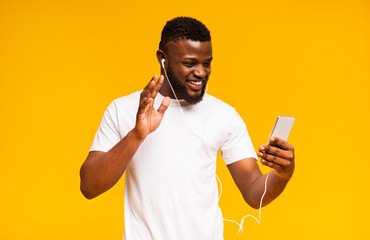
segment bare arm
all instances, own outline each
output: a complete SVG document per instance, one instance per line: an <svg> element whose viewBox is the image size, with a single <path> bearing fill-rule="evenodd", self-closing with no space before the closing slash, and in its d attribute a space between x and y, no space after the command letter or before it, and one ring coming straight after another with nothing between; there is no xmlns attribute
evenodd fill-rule
<svg viewBox="0 0 370 240"><path fill-rule="evenodd" d="M144 139L138 138L132 129L118 144L116 144L112 149L107 152L91 151L82 166L80 172L81 181L80 186L81 191L86 198L91 199L101 194L114 186L123 174L136 151Z"/></svg>
<svg viewBox="0 0 370 240"><path fill-rule="evenodd" d="M266 195L263 200L263 206L268 204L281 194L292 175L294 170L294 149L292 145L281 139L275 137L269 140L278 146L274 147L269 145L261 145L257 154L261 157L261 163L274 169L274 171L270 172L268 182ZM228 165L228 168L245 201L253 208L259 208L260 204L260 200L265 188L265 182L267 174L263 175L259 169L256 161L252 158L247 158Z"/></svg>
<svg viewBox="0 0 370 240"><path fill-rule="evenodd" d="M91 199L103 193L115 185L125 171L130 161L148 134L156 130L162 120L164 114L170 102L170 98L165 98L158 110L155 110L153 106L155 98L163 82L163 77L162 75L156 83L157 78L156 74L141 93L139 107L137 114L135 127L118 143L113 148L107 152L94 151L90 152L87 158L81 167L80 172L81 183L80 184L81 191L86 198Z"/></svg>

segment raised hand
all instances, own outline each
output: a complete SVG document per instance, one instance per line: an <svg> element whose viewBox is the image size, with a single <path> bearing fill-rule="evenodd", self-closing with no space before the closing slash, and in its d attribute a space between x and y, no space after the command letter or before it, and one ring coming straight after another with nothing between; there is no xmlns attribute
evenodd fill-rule
<svg viewBox="0 0 370 240"><path fill-rule="evenodd" d="M271 137L269 142L274 145L261 145L257 154L261 159L261 163L274 169L277 175L283 178L288 179L292 176L294 169L295 164L294 159L295 159L294 152L294 148L291 144L280 138L276 137Z"/></svg>
<svg viewBox="0 0 370 240"><path fill-rule="evenodd" d="M158 80L158 75L154 75L153 77L146 87L145 87L140 96L140 101L136 119L136 125L134 129L134 133L140 138L145 138L149 134L158 128L161 122L165 112L170 102L170 97L165 97L160 106L157 110L153 108L154 101L163 83L164 78L162 74Z"/></svg>

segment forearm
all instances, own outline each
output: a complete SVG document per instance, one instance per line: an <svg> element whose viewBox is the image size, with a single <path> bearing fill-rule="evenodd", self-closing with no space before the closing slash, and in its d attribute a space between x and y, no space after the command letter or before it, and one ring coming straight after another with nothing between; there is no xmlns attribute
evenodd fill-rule
<svg viewBox="0 0 370 240"><path fill-rule="evenodd" d="M118 143L110 150L108 152L100 154L89 154L89 156L84 163L81 168L80 174L81 178L81 191L87 199L91 199L101 194L114 186L117 181L118 181L125 171L130 161L144 139L145 138L138 138L133 129Z"/></svg>
<svg viewBox="0 0 370 240"><path fill-rule="evenodd" d="M251 207L256 208L260 208L260 201L265 189L265 183L267 175L268 174L262 175L257 177L251 182L250 182L243 195L245 200ZM277 175L275 171L269 173L267 184L267 190L262 203L262 206L265 206L271 202L277 197L281 194L289 180L289 178L282 178Z"/></svg>

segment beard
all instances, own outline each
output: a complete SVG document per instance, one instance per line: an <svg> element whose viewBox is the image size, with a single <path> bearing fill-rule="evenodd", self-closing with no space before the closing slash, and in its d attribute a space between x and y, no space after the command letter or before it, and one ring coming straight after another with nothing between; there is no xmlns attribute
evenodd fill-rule
<svg viewBox="0 0 370 240"><path fill-rule="evenodd" d="M204 81L202 82L204 83L202 87L201 92L199 95L192 97L188 92L185 85L181 84L177 77L176 78L170 66L168 65L167 71L168 79L171 84L176 95L178 99L184 99L187 103L191 104L195 104L201 101L202 100L205 93L205 89L207 84L209 75L206 76Z"/></svg>

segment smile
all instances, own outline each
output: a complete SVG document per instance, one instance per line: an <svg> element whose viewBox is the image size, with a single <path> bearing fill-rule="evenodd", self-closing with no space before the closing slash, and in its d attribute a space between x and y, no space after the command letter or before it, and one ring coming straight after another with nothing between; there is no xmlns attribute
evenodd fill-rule
<svg viewBox="0 0 370 240"><path fill-rule="evenodd" d="M194 85L197 86L201 85L202 83L202 81L192 81L188 80L189 83Z"/></svg>

